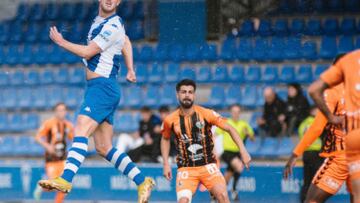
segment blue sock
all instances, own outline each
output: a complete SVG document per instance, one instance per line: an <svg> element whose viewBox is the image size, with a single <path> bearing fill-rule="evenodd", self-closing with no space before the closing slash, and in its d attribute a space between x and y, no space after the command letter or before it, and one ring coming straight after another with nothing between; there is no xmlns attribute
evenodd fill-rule
<svg viewBox="0 0 360 203"><path fill-rule="evenodd" d="M77 136L75 137L74 137L72 146L68 153L68 154L64 171L61 177L67 181L71 183L81 164L84 160L86 155L87 155L88 143L88 137Z"/></svg>
<svg viewBox="0 0 360 203"><path fill-rule="evenodd" d="M105 158L115 166L115 168L122 172L123 174L127 176L132 180L139 186L140 184L144 182L145 178L144 176L138 168L131 160L126 153L122 153L115 148L112 148L108 153Z"/></svg>

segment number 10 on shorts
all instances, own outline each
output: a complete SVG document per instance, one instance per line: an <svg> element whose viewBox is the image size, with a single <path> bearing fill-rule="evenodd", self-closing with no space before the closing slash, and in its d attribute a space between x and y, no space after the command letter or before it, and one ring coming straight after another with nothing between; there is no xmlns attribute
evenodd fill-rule
<svg viewBox="0 0 360 203"><path fill-rule="evenodd" d="M179 171L177 174L177 178L180 179L188 179L189 175L189 172L187 171Z"/></svg>

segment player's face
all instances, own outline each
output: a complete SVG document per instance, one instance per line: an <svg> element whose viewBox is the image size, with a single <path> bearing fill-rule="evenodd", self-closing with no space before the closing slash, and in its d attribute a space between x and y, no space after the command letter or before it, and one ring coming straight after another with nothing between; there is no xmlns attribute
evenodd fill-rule
<svg viewBox="0 0 360 203"><path fill-rule="evenodd" d="M169 113L170 112L165 111L164 112L160 112L160 116L161 120L164 120L167 115L168 117Z"/></svg>
<svg viewBox="0 0 360 203"><path fill-rule="evenodd" d="M188 109L186 108L191 108L194 102L195 96L195 91L193 86L181 86L179 91L177 93L177 98L181 106L182 107Z"/></svg>
<svg viewBox="0 0 360 203"><path fill-rule="evenodd" d="M288 89L288 93L289 97L293 98L293 97L297 96L297 92L298 93L296 88L292 86L289 86Z"/></svg>
<svg viewBox="0 0 360 203"><path fill-rule="evenodd" d="M99 0L99 4L101 9L104 13L111 13L115 11L116 11L116 7L120 4L120 0Z"/></svg>
<svg viewBox="0 0 360 203"><path fill-rule="evenodd" d="M230 111L232 119L237 120L238 120L240 116L241 110L238 106L233 106Z"/></svg>
<svg viewBox="0 0 360 203"><path fill-rule="evenodd" d="M65 118L67 114L67 109L65 105L60 105L56 107L55 112L55 117L61 120L65 119Z"/></svg>

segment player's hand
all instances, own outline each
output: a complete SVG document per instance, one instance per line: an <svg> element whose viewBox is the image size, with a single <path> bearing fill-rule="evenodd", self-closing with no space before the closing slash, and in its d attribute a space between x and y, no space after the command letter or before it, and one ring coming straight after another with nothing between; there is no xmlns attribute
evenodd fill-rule
<svg viewBox="0 0 360 203"><path fill-rule="evenodd" d="M61 46L62 42L63 44L64 39L61 33L59 32L58 31L56 27L54 26L50 27L50 29L49 36L52 41L57 44Z"/></svg>
<svg viewBox="0 0 360 203"><path fill-rule="evenodd" d="M55 155L56 151L55 152L55 147L51 145L49 145L46 147L46 151L51 155Z"/></svg>
<svg viewBox="0 0 360 203"><path fill-rule="evenodd" d="M165 178L169 181L172 179L172 173L170 165L165 163L163 169L163 174Z"/></svg>
<svg viewBox="0 0 360 203"><path fill-rule="evenodd" d="M132 70L133 71L128 71L127 74L126 78L127 80L128 81L132 83L135 83L136 81L136 76L134 71Z"/></svg>
<svg viewBox="0 0 360 203"><path fill-rule="evenodd" d="M247 170L248 168L249 170L251 160L251 156L250 155L246 150L242 150L241 153L241 158Z"/></svg>
<svg viewBox="0 0 360 203"><path fill-rule="evenodd" d="M292 175L293 171L293 167L294 167L296 163L297 157L296 155L292 154L292 155L289 159L285 166L283 173L283 178L286 179L287 179Z"/></svg>

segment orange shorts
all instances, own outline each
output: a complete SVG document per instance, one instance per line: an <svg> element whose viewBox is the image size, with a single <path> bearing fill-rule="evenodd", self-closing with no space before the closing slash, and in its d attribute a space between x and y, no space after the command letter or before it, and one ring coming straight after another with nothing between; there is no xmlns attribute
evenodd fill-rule
<svg viewBox="0 0 360 203"><path fill-rule="evenodd" d="M346 157L348 165L351 180L360 179L360 129L359 129L349 132L346 136L346 140L345 138L346 146Z"/></svg>
<svg viewBox="0 0 360 203"><path fill-rule="evenodd" d="M46 175L51 179L61 176L65 166L65 161L55 161L53 162L47 162L45 165L45 167Z"/></svg>
<svg viewBox="0 0 360 203"><path fill-rule="evenodd" d="M179 192L183 191L187 191L191 192L191 195L195 194L197 188L200 182L201 183L210 191L210 190L216 185L220 184L226 187L226 183L224 178L218 167L215 163L211 163L213 164L208 164L203 166L195 167L187 167L179 168L177 172L176 185L176 190L179 197Z"/></svg>
<svg viewBox="0 0 360 203"><path fill-rule="evenodd" d="M340 155L332 157L327 158L314 177L312 183L324 191L334 195L338 192L344 182L346 182L347 188L350 193L351 191L351 187L348 169L345 154L340 154Z"/></svg>

